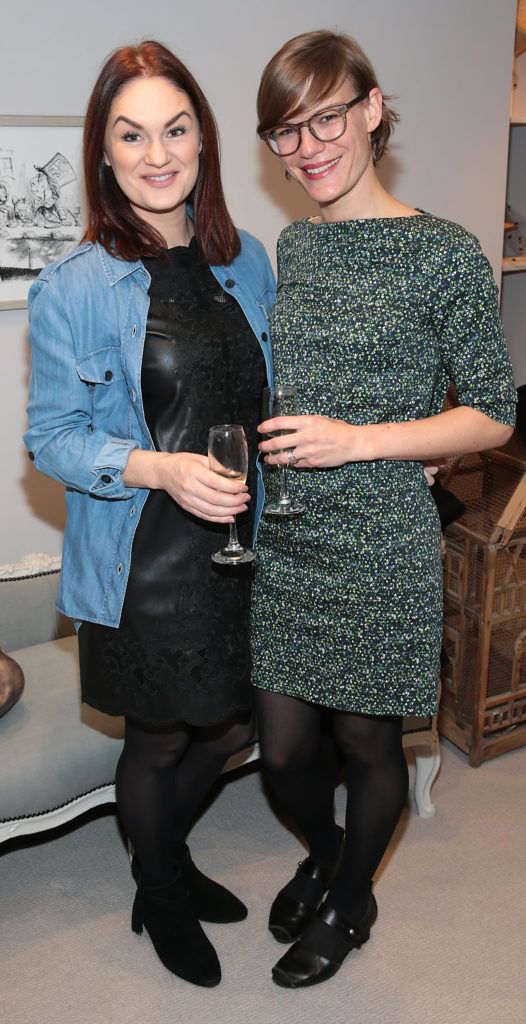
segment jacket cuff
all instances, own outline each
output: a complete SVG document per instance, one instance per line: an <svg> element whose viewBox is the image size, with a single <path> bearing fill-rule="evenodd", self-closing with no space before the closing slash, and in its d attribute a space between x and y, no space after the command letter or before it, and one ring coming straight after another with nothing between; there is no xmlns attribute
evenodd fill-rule
<svg viewBox="0 0 526 1024"><path fill-rule="evenodd" d="M102 498L117 498L129 499L137 493L137 488L129 488L124 485L121 475L126 466L130 452L139 447L139 443L134 440L111 439L101 449L91 471L95 478L88 492Z"/></svg>

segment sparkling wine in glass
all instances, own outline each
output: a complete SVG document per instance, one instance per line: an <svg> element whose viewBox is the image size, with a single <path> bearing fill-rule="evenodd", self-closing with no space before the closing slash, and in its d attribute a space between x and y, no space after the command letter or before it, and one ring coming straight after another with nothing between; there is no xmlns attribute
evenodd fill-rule
<svg viewBox="0 0 526 1024"><path fill-rule="evenodd" d="M222 476L245 483L248 470L248 448L245 433L242 426L234 424L224 424L211 427L209 432L208 455L210 469ZM229 524L229 540L225 548L213 553L211 557L215 563L226 565L235 565L251 562L256 557L252 550L243 547L238 540L235 518L234 522Z"/></svg>
<svg viewBox="0 0 526 1024"><path fill-rule="evenodd" d="M271 419L278 416L292 416L297 415L296 397L296 389L294 385L287 384L277 385L265 388L263 392L263 407L262 412L263 420ZM288 492L288 466L283 464L280 468L280 493L278 501L266 505L263 511L267 514L280 516L297 515L304 511L304 506L290 496ZM271 432L268 436L273 437L284 436L294 432L290 430L280 430ZM289 451L285 446L275 451Z"/></svg>

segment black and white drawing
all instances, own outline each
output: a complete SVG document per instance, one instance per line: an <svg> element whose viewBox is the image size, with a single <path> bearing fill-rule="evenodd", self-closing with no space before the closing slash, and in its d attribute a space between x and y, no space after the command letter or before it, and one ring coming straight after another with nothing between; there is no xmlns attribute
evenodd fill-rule
<svg viewBox="0 0 526 1024"><path fill-rule="evenodd" d="M82 184L82 118L22 118L0 117L0 309L26 306L29 287L44 265L61 256L81 238L84 230Z"/></svg>

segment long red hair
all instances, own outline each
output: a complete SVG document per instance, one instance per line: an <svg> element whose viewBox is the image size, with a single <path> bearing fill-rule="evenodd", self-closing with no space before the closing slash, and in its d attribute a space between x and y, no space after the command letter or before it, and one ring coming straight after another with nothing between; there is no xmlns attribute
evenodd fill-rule
<svg viewBox="0 0 526 1024"><path fill-rule="evenodd" d="M194 229L200 259L207 264L228 265L240 251L240 241L227 209L221 181L218 130L212 111L202 91L191 73L175 55L159 42L145 41L138 45L122 47L112 53L102 68L89 100L84 127L84 163L85 185L88 208L88 226L83 240L98 241L112 254L127 260L135 260L143 256L158 256L166 253L166 244L160 234L137 215L117 183L112 170L104 161L104 139L110 107L119 90L128 82L139 77L164 77L189 96L199 121L202 135L202 149L197 180L189 200L193 206Z"/></svg>

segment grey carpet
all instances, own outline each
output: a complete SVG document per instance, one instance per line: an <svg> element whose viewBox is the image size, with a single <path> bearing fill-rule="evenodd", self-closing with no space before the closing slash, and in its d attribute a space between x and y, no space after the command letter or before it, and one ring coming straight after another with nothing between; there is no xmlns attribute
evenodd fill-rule
<svg viewBox="0 0 526 1024"><path fill-rule="evenodd" d="M157 961L146 934L139 938L130 931L130 911L133 889L125 850L112 813L101 814L49 840L4 845L0 853L1 920L0 941L0 1018L8 1024L313 1024L523 1024L526 1020L526 845L525 750L515 751L473 770L454 746L443 744L443 767L433 790L438 814L432 819L419 819L408 807L380 871L376 887L380 915L369 944L351 955L335 978L313 990L290 991L277 988L270 980L270 967L283 951L265 929L269 903L304 851L274 816L262 791L257 770L229 778L192 832L192 847L197 863L235 890L249 905L249 919L236 925L206 925L223 965L223 982L214 991L194 988L167 973ZM342 820L345 794L342 787L337 792L338 817Z"/></svg>

